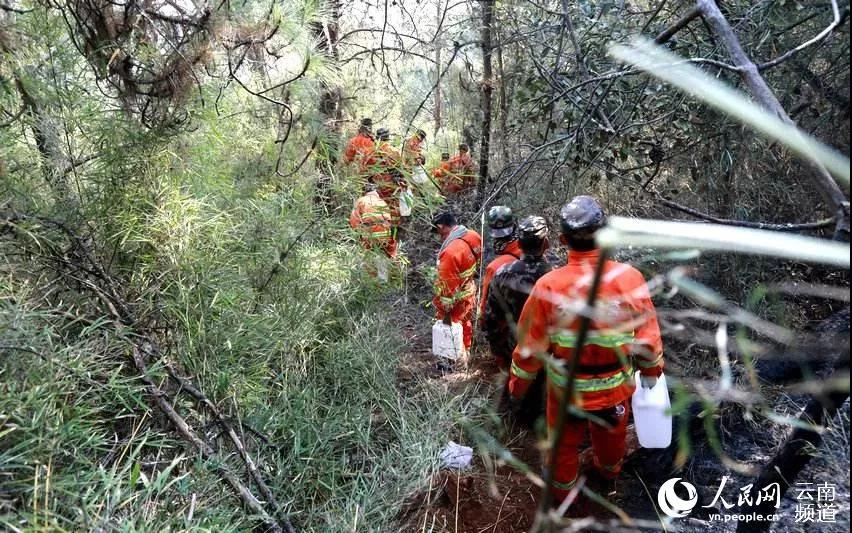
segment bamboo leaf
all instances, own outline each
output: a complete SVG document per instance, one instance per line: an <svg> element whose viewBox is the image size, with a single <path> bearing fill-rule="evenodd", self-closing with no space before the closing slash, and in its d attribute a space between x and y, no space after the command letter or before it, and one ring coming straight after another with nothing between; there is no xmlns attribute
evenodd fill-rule
<svg viewBox="0 0 852 533"><path fill-rule="evenodd" d="M655 248L683 248L720 251L775 257L850 268L850 245L814 238L769 231L713 224L674 222L658 220L612 217L605 228L598 233L597 240L602 248L613 248L629 246L643 246Z"/></svg>

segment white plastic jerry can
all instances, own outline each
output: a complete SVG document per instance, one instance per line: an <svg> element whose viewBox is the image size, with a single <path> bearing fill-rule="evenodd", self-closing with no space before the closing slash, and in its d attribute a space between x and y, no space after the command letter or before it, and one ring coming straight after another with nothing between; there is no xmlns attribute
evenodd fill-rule
<svg viewBox="0 0 852 533"><path fill-rule="evenodd" d="M414 199L413 193L409 187L400 191L399 196L399 208L400 216L407 217L411 215L413 209Z"/></svg>
<svg viewBox="0 0 852 533"><path fill-rule="evenodd" d="M414 167L412 174L412 182L418 185L424 184L428 181L428 177L425 170L420 164Z"/></svg>
<svg viewBox="0 0 852 533"><path fill-rule="evenodd" d="M454 322L448 326L438 319L433 326L432 331L432 351L433 355L446 358L452 360L458 360L462 355L464 351L463 332L461 324Z"/></svg>
<svg viewBox="0 0 852 533"><path fill-rule="evenodd" d="M632 406L635 428L640 446L647 448L666 448L671 444L672 436L672 419L671 414L667 412L671 406L665 376L661 374L653 388L647 389L641 387L639 374L638 370L634 376L636 389L632 397Z"/></svg>

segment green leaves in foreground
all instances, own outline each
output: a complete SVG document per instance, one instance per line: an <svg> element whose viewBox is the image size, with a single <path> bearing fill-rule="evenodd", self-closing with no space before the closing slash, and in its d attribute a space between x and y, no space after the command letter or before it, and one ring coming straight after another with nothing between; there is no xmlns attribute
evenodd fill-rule
<svg viewBox="0 0 852 533"><path fill-rule="evenodd" d="M804 236L784 234L779 232L701 223L689 223L612 217L605 228L597 236L597 241L603 248L613 248L627 246L643 246L659 248L682 248L723 251L767 256L825 264L846 268L850 267L850 249L849 245Z"/></svg>

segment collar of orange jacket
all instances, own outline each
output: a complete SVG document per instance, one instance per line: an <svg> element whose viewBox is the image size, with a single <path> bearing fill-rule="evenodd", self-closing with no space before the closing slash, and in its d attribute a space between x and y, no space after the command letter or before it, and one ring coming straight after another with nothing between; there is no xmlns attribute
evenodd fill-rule
<svg viewBox="0 0 852 533"><path fill-rule="evenodd" d="M597 263L601 254L600 249L592 249L594 250L584 251L570 250L568 256L568 264L573 265L585 263Z"/></svg>
<svg viewBox="0 0 852 533"><path fill-rule="evenodd" d="M443 242L441 246L439 251L439 255L448 247L451 242L455 240L463 237L468 231L466 227L462 225L455 225L451 230L447 237Z"/></svg>

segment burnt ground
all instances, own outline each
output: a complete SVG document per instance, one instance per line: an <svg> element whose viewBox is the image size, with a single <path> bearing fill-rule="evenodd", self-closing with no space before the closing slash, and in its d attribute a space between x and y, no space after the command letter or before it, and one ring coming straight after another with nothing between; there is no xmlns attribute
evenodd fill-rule
<svg viewBox="0 0 852 533"><path fill-rule="evenodd" d="M532 478L491 453L483 455L477 445L483 433L494 435L496 440L537 475L541 465L539 441L533 431L509 422L495 425L492 420L505 376L496 368L479 338L470 361L450 372L439 369L431 352L431 327L433 320L428 304L429 284L411 269L404 296L393 303L409 348L400 357L398 374L402 390L425 379L458 394L474 394L487 397L488 412L473 420L482 425L474 430L467 428L462 443L478 450L471 469L464 471L442 471L427 483L429 488L408 497L401 507L398 530L469 533L509 533L529 531L533 523L541 490ZM566 514L565 531L736 531L736 522L709 521L710 514L725 511L719 506L703 508L713 502L723 476L729 478L722 496L727 502L736 502L738 489L754 481L757 473L741 473L718 457L705 430L706 421L699 416L701 408L694 404L675 420L675 443L667 450L639 449L632 432L629 438L629 453L610 510L581 500ZM838 485L837 500L841 508L837 523L794 523L796 503L792 489L784 496L779 513L783 518L771 528L780 532L849 531L849 409L848 402L839 418L846 423L826 443L798 479L817 483L832 482ZM721 407L712 419L719 445L727 457L727 462L757 469L768 462L787 436L787 430L775 423L744 415L740 408ZM700 502L688 518L671 520L658 513L656 499L659 486L674 476L696 485ZM692 375L694 358L707 356L684 345L681 352L668 347L668 372L672 375ZM780 394L774 410L794 417L805 400ZM430 243L408 252L414 264L433 261ZM583 462L587 468L591 463L590 450L584 452Z"/></svg>

